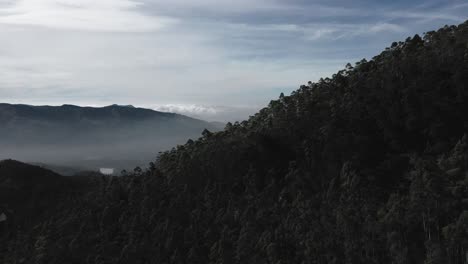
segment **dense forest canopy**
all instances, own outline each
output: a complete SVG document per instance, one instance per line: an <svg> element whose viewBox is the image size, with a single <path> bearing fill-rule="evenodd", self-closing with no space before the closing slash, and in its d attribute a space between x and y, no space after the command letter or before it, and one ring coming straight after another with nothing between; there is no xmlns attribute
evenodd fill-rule
<svg viewBox="0 0 468 264"><path fill-rule="evenodd" d="M201 137L164 153L145 171L138 169L122 177L82 177L61 188L70 192L53 194L61 199L48 199L48 210L36 213L33 219L22 209L47 198L25 199L19 205L3 195L0 203L11 220L1 223L0 258L3 263L270 263L393 263L443 263L464 264L468 250L468 115L468 21L458 26L449 26L395 43L370 61L363 60L342 70L331 77L301 87L289 96L281 95L249 120L227 125L224 131L213 133L205 129ZM14 184L18 179L10 177L8 181L1 178L0 188L5 188L4 183Z"/></svg>

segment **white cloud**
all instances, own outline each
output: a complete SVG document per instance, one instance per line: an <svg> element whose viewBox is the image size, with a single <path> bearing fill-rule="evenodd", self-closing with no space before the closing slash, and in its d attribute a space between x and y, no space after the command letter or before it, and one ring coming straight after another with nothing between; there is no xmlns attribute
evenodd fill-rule
<svg viewBox="0 0 468 264"><path fill-rule="evenodd" d="M0 8L0 24L39 26L63 29L79 30L102 31L125 32L144 32L157 30L175 21L174 19L144 15L135 9L141 7L141 3L131 0L25 0L19 0L14 3Z"/></svg>
<svg viewBox="0 0 468 264"><path fill-rule="evenodd" d="M401 18L416 19L421 21L442 20L454 22L460 22L464 20L464 17L449 13L445 13L444 11L437 12L423 11L415 10L417 11L405 11L399 10L397 11L391 12L384 14L388 17L390 17L394 19L397 18Z"/></svg>
<svg viewBox="0 0 468 264"><path fill-rule="evenodd" d="M151 11L157 13L184 14L187 12L192 13L192 17L199 13L207 14L209 13L222 15L231 14L239 14L257 12L268 12L285 11L295 7L289 3L276 0L238 0L234 1L230 0L173 0L169 1L165 0L152 0L147 2L154 7Z"/></svg>
<svg viewBox="0 0 468 264"><path fill-rule="evenodd" d="M194 115L214 115L216 114L220 111L214 107L210 106L206 106L193 104L186 105L182 104L166 104L162 105L157 105L153 107L151 107L155 110L163 112L185 113L188 113Z"/></svg>
<svg viewBox="0 0 468 264"><path fill-rule="evenodd" d="M319 40L336 40L346 38L355 38L361 36L369 36L384 32L389 33L403 33L408 31L404 27L397 24L385 22L365 23L357 23L353 24L343 23L327 23L322 23L288 24L254 24L232 23L219 24L219 27L210 30L224 36L229 37L243 38L247 40L251 39L271 37L280 37L289 38L294 37L297 41L301 38L314 41Z"/></svg>
<svg viewBox="0 0 468 264"><path fill-rule="evenodd" d="M242 106L217 106L207 105L185 104L163 104L161 105L149 106L148 108L163 112L169 112L176 113L209 121L232 122L245 120L251 115L261 109L263 106L256 105Z"/></svg>
<svg viewBox="0 0 468 264"><path fill-rule="evenodd" d="M407 31L401 26L395 24L387 23L377 23L377 24L370 26L369 31L374 33L387 32L403 32Z"/></svg>
<svg viewBox="0 0 468 264"><path fill-rule="evenodd" d="M399 25L390 23L382 22L378 22L374 24L320 24L308 25L302 28L307 40L336 40L346 38L353 38L361 36L368 36L373 35L384 32L389 33L402 33L407 32L407 29Z"/></svg>

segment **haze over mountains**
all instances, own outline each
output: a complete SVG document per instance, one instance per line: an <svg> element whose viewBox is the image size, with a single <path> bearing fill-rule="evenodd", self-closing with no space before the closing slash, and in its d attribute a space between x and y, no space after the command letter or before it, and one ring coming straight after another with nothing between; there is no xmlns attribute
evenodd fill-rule
<svg viewBox="0 0 468 264"><path fill-rule="evenodd" d="M160 112L131 106L125 106L113 105L101 108L81 107L72 105L54 106L40 106L0 104L0 159L15 159L27 162L41 163L53 165L68 166L94 170L100 168L132 169L137 166L144 165L155 158L158 152L166 150L178 144L184 143L191 138L195 139L201 136L201 132L205 129L215 131L219 129L220 124L207 122L177 114Z"/></svg>
<svg viewBox="0 0 468 264"><path fill-rule="evenodd" d="M394 43L369 61L362 60L338 72L331 77L301 87L288 96L283 94L246 121L226 124L224 131L213 133L205 131L202 137L162 153L147 170L136 170L121 177L93 176L64 177L45 169L9 160L0 162L0 263L53 264L109 264L114 263L169 264L286 264L290 263L313 264L466 264L468 244L468 86L468 21L457 26L448 26ZM99 131L132 131L119 127L129 114L136 125L145 120L159 120L158 124L172 124L178 128L197 127L191 119L114 106L102 109L84 109L65 106L61 108L20 107L21 111L3 111L10 126L28 119L25 128L48 128L64 122L84 133L97 127ZM63 141L73 135L78 138L76 145L88 143L72 129L56 135ZM10 116L33 116L44 111L49 113L47 120L15 117ZM128 140L127 135L118 133L113 139ZM142 139L148 134L141 132L131 137ZM151 145L154 139L150 131L146 143ZM104 136L102 142L120 144Z"/></svg>

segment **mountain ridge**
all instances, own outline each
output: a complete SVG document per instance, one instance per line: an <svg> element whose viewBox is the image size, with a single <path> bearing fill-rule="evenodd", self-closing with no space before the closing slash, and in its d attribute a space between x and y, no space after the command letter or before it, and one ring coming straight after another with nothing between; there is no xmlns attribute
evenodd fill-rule
<svg viewBox="0 0 468 264"><path fill-rule="evenodd" d="M135 117L144 118L148 118L160 116L163 117L175 117L184 118L202 121L203 120L198 119L175 113L163 112L147 108L143 108L131 106L124 106L115 104L101 107L83 106L65 104L60 106L40 105L16 104L0 103L0 113L7 111L13 112L23 117L31 117L26 114L33 114L32 118L46 114L56 114L61 111L67 111L78 116L83 115L88 118L105 117L105 114L109 115L114 114L124 114L125 117L131 117L126 115L133 113L140 113Z"/></svg>
<svg viewBox="0 0 468 264"><path fill-rule="evenodd" d="M128 169L146 164L154 158L156 152L166 150L174 145L185 143L188 139L200 137L204 129L215 131L219 130L219 125L174 113L159 112L150 109L113 105L102 107L82 107L73 105L51 106L36 106L20 104L18 105L2 103L0 109L0 159L12 158L32 163L39 163L77 167L84 165L89 169L97 170L100 166L113 168L124 163L125 167L116 167L120 169ZM49 149L45 153L41 149Z"/></svg>

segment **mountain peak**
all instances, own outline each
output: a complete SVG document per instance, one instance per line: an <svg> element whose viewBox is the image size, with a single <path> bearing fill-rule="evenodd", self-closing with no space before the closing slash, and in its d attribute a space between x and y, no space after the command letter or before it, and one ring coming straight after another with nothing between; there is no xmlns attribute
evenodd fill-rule
<svg viewBox="0 0 468 264"><path fill-rule="evenodd" d="M131 105L125 105L113 104L107 107L116 107L131 108L136 108L135 106Z"/></svg>

